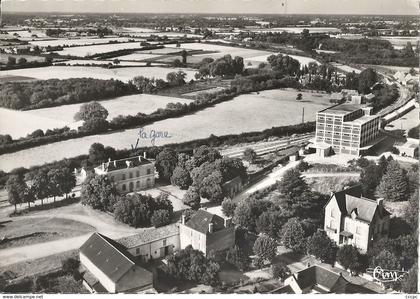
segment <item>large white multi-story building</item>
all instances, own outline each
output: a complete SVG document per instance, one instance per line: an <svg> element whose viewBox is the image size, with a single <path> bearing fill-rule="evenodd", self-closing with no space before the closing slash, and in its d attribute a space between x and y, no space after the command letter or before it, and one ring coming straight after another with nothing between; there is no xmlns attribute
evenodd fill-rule
<svg viewBox="0 0 420 299"><path fill-rule="evenodd" d="M101 175L107 175L111 181L113 181L118 191L123 193L144 190L153 187L155 182L155 171L154 162L151 161L141 156L124 159L109 161L95 168L95 173Z"/></svg>
<svg viewBox="0 0 420 299"><path fill-rule="evenodd" d="M364 153L375 144L378 140L380 125L380 115L371 115L372 108L361 105L353 104L339 104L317 112L316 123L316 133L314 146L317 150L318 156L324 156L329 155L331 150L338 154L349 154L358 156Z"/></svg>

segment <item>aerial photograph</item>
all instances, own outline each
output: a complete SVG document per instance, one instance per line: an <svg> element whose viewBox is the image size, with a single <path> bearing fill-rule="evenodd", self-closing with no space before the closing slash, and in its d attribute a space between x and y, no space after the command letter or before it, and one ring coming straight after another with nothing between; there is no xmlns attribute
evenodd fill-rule
<svg viewBox="0 0 420 299"><path fill-rule="evenodd" d="M415 298L419 292L419 131L420 127L419 62L420 0L0 0L0 298L38 298L68 294L295 294L299 296L349 294L377 294Z"/></svg>

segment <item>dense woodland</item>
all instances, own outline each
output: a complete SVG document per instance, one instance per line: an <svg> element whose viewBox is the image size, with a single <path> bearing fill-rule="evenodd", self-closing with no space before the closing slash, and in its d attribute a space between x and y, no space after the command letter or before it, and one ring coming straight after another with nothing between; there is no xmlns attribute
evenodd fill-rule
<svg viewBox="0 0 420 299"><path fill-rule="evenodd" d="M136 91L132 85L126 84L118 80L103 80L88 78L74 78L63 80L55 79L24 82L8 82L0 84L0 106L5 108L26 110L78 103L104 99L130 94Z"/></svg>

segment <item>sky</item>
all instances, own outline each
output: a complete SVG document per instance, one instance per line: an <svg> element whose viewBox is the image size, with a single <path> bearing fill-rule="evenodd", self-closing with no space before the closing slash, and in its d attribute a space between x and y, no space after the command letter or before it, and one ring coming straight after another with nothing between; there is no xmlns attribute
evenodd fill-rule
<svg viewBox="0 0 420 299"><path fill-rule="evenodd" d="M117 13L223 13L229 14L233 13L240 14L319 14L378 14L413 15L418 14L418 0L2 0L4 13L10 11L19 12L80 12Z"/></svg>

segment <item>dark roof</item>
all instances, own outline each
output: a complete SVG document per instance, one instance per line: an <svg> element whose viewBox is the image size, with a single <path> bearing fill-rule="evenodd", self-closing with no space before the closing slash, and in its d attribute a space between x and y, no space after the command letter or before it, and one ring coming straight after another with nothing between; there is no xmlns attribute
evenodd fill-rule
<svg viewBox="0 0 420 299"><path fill-rule="evenodd" d="M295 294L295 293L291 287L290 285L285 285L285 286L275 289L269 292L269 293L274 294Z"/></svg>
<svg viewBox="0 0 420 299"><path fill-rule="evenodd" d="M362 190L361 185L357 185L335 193L331 198L335 197L340 210L343 215L350 216L353 211L356 212L357 219L368 222L370 223L373 219L376 212L378 211L380 217L384 217L390 215L390 214L382 205L378 205L377 201L370 199L362 197Z"/></svg>
<svg viewBox="0 0 420 299"><path fill-rule="evenodd" d="M80 252L84 255L97 267L110 279L114 282L116 282L129 270L136 265L128 253L122 251L119 244L112 240L98 233L94 233L80 248Z"/></svg>
<svg viewBox="0 0 420 299"><path fill-rule="evenodd" d="M199 210L186 222L186 226L187 226L193 229L202 233L208 233L209 224L213 222L213 231L215 232L224 228L224 219L218 215L212 214L204 210Z"/></svg>
<svg viewBox="0 0 420 299"><path fill-rule="evenodd" d="M138 167L138 166L152 163L151 161L141 156L135 156L137 157L132 157L124 159L117 160L111 161L104 163L105 171L113 171L128 168ZM98 168L102 168L102 165L99 165Z"/></svg>
<svg viewBox="0 0 420 299"><path fill-rule="evenodd" d="M179 228L178 224L172 224L156 228L145 229L137 234L121 238L116 240L118 243L124 246L129 249L142 245L150 243L154 241L173 236L179 234Z"/></svg>
<svg viewBox="0 0 420 299"><path fill-rule="evenodd" d="M296 279L297 283L301 289L310 288L315 288L318 292L331 293L374 293L372 290L364 288L363 286L353 284L345 279L341 274L338 274L325 268L316 265L300 271L294 275Z"/></svg>

